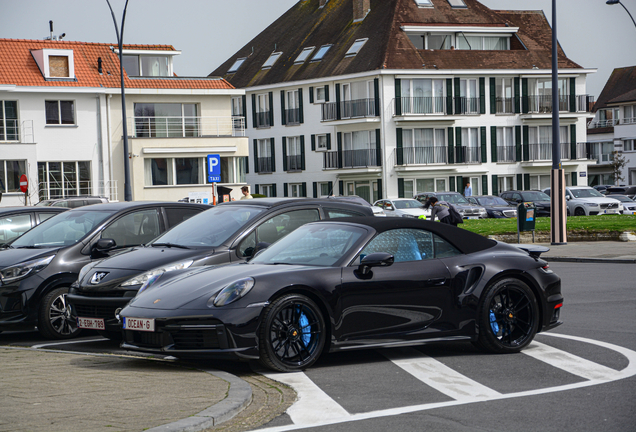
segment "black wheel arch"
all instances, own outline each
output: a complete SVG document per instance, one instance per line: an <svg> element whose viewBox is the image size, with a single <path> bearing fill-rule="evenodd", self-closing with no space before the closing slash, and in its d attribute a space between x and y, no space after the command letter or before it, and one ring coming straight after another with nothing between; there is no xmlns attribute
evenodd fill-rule
<svg viewBox="0 0 636 432"><path fill-rule="evenodd" d="M64 287L70 287L71 284L77 280L79 274L69 273L61 273L52 276L42 283L36 290L33 296L29 300L30 307L35 307L37 308L42 300L48 293L57 288Z"/></svg>

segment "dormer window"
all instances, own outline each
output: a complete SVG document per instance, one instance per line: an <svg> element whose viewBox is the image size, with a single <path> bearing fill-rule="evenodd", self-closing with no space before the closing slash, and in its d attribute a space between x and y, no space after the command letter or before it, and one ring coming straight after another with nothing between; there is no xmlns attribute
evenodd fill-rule
<svg viewBox="0 0 636 432"><path fill-rule="evenodd" d="M332 46L331 44L327 44L329 45L324 45L320 47L320 48L313 57L311 61L313 62L322 60L322 59Z"/></svg>
<svg viewBox="0 0 636 432"><path fill-rule="evenodd" d="M166 56L157 56L135 55L124 54L122 57L123 59L123 65L128 76L161 77L170 76L170 58Z"/></svg>
<svg viewBox="0 0 636 432"><path fill-rule="evenodd" d="M315 47L307 47L302 50L302 51L298 56L294 62L294 64L299 64L305 62L305 61L311 54L314 51Z"/></svg>
<svg viewBox="0 0 636 432"><path fill-rule="evenodd" d="M267 69L272 67L273 65L278 59L282 54L282 52L273 52L265 62L262 67L262 69Z"/></svg>
<svg viewBox="0 0 636 432"><path fill-rule="evenodd" d="M354 41L354 42L347 52L346 51L345 57L351 57L357 55L357 54L361 49L364 45L368 39L369 38L366 38L362 39L358 39Z"/></svg>
<svg viewBox="0 0 636 432"><path fill-rule="evenodd" d="M415 4L416 3L418 7L432 7L432 1L430 0L415 0Z"/></svg>
<svg viewBox="0 0 636 432"><path fill-rule="evenodd" d="M74 63L73 50L61 49L42 49L30 51L32 54L41 72L45 79L62 80L75 80L74 69Z"/></svg>
<svg viewBox="0 0 636 432"><path fill-rule="evenodd" d="M464 1L465 0L448 0L448 2L452 8L467 8L467 6Z"/></svg>
<svg viewBox="0 0 636 432"><path fill-rule="evenodd" d="M246 59L247 58L241 58L237 59L227 72L228 73L235 73L240 67Z"/></svg>

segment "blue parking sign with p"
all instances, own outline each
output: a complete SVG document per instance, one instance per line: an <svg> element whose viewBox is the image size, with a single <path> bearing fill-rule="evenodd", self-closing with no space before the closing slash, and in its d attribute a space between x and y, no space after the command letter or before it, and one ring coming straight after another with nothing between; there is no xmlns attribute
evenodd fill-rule
<svg viewBox="0 0 636 432"><path fill-rule="evenodd" d="M208 162L208 182L212 183L221 181L221 171L220 156L217 154L211 154L207 156Z"/></svg>

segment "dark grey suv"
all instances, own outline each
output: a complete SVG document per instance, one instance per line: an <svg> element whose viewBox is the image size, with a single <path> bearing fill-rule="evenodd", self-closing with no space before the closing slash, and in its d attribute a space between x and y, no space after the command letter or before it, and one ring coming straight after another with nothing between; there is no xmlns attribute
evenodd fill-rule
<svg viewBox="0 0 636 432"><path fill-rule="evenodd" d="M37 326L41 334L47 338L62 339L73 337L79 333L76 321L71 316L66 297L70 285L77 280L80 271L87 263L120 253L123 249L149 242L162 233L186 219L211 207L207 205L197 204L150 202L123 202L92 205L66 211L55 216L8 243L0 253L0 330L28 329Z"/></svg>

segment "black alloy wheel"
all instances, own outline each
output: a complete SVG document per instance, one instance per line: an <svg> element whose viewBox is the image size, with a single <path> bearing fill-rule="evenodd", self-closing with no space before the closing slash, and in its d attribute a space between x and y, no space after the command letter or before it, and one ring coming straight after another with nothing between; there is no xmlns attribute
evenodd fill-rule
<svg viewBox="0 0 636 432"><path fill-rule="evenodd" d="M277 371L288 372L303 370L316 362L322 352L325 343L326 335L324 319L320 310L314 302L306 296L298 294L289 294L275 300L265 309L259 335L260 362L266 367Z"/></svg>
<svg viewBox="0 0 636 432"><path fill-rule="evenodd" d="M489 352L498 353L513 353L518 352L530 344L537 332L539 323L539 316L538 305L534 294L527 284L520 280L512 278L507 278L495 283L486 290L479 312L479 337L477 343L479 347Z"/></svg>
<svg viewBox="0 0 636 432"><path fill-rule="evenodd" d="M585 216L586 214L584 209L580 207L577 207L575 210L574 215L577 216Z"/></svg>
<svg viewBox="0 0 636 432"><path fill-rule="evenodd" d="M51 290L42 300L40 304L38 318L38 329L41 335L50 339L67 339L75 337L79 335L81 331L77 325L77 320L71 314L71 309L66 298L68 291L68 287L62 287Z"/></svg>

